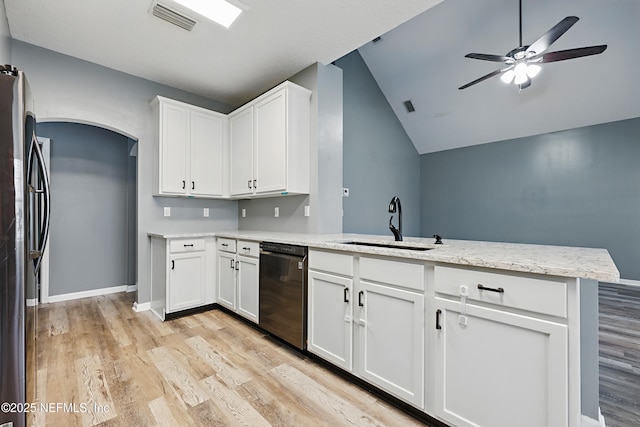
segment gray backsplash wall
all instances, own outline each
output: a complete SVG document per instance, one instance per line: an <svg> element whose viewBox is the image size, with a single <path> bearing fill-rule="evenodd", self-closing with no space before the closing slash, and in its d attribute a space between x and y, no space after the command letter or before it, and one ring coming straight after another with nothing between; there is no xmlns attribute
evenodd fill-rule
<svg viewBox="0 0 640 427"><path fill-rule="evenodd" d="M403 212L403 233L407 236L420 236L420 157L359 53L355 51L336 61L336 65L343 69L344 91L344 187L349 188L350 194L343 199L344 210L343 225L344 232L391 235L388 226L389 218L388 205L393 196L398 196L401 200ZM397 213L393 220L397 227Z"/></svg>
<svg viewBox="0 0 640 427"><path fill-rule="evenodd" d="M640 280L640 173L640 118L636 118L553 133L421 155L421 196L422 234L428 236L436 232L448 238L608 248L623 278Z"/></svg>
<svg viewBox="0 0 640 427"><path fill-rule="evenodd" d="M288 79L313 91L311 99L310 142L310 194L306 195L243 200L238 203L239 229L246 230L281 231L304 233L338 233L342 231L342 199L341 195L342 177L342 70L332 65L324 65L316 63ZM304 209L306 205L310 205L310 217L304 217ZM279 207L279 218L274 216L274 207ZM246 210L246 217L242 218L242 209Z"/></svg>

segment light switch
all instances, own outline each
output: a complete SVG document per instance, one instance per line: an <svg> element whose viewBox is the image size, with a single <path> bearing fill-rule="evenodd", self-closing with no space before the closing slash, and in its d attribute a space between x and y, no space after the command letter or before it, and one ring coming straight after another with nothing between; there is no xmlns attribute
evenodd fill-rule
<svg viewBox="0 0 640 427"><path fill-rule="evenodd" d="M279 207L275 207L274 210L274 217L279 217Z"/></svg>
<svg viewBox="0 0 640 427"><path fill-rule="evenodd" d="M169 207L164 207L164 216L166 217L170 217L171 213L171 208Z"/></svg>
<svg viewBox="0 0 640 427"><path fill-rule="evenodd" d="M209 217L209 208L203 208L203 217Z"/></svg>

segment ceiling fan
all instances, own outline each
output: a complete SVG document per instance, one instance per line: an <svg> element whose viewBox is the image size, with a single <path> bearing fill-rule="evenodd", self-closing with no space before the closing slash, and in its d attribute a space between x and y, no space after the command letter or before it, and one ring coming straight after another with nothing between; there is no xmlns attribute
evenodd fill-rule
<svg viewBox="0 0 640 427"><path fill-rule="evenodd" d="M551 45L580 19L575 16L569 16L565 18L545 33L530 45L522 45L522 0L519 0L519 46L503 56L498 55L475 53L469 53L464 57L487 61L504 63L504 66L471 82L459 87L460 90L464 89L497 75L502 74L501 79L506 83L512 82L518 86L521 91L531 85L531 78L535 77L541 69L538 64L543 63L554 62L603 53L608 45L599 45L545 53Z"/></svg>

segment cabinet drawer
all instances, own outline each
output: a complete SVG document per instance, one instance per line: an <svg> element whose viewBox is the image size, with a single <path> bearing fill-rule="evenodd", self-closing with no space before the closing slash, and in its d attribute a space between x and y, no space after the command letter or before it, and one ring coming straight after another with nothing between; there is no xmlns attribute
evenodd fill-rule
<svg viewBox="0 0 640 427"><path fill-rule="evenodd" d="M236 251L236 240L234 239L222 238L218 238L217 241L217 246L218 250L222 251L235 253Z"/></svg>
<svg viewBox="0 0 640 427"><path fill-rule="evenodd" d="M309 250L309 268L311 269L324 271L351 277L353 276L353 256L347 254L314 250Z"/></svg>
<svg viewBox="0 0 640 427"><path fill-rule="evenodd" d="M409 263L377 258L360 257L360 277L363 279L389 284L420 291L424 291L424 266L420 264Z"/></svg>
<svg viewBox="0 0 640 427"><path fill-rule="evenodd" d="M435 292L456 296L460 296L460 286L467 286L469 294L468 299L509 307L562 317L567 317L567 284L560 280L555 280L539 277L525 277L514 275L440 266L436 266L434 271ZM490 289L480 289L480 286ZM502 292L495 292L502 288Z"/></svg>
<svg viewBox="0 0 640 427"><path fill-rule="evenodd" d="M238 240L237 243L237 253L240 255L255 257L259 257L260 246L259 242Z"/></svg>
<svg viewBox="0 0 640 427"><path fill-rule="evenodd" d="M170 239L170 252L175 253L195 251L200 251L204 250L205 244L205 238L198 238L196 239Z"/></svg>

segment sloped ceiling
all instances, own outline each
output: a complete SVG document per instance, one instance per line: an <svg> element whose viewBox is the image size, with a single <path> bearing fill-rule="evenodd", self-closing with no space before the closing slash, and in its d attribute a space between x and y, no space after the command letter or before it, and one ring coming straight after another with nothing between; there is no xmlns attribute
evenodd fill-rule
<svg viewBox="0 0 640 427"><path fill-rule="evenodd" d="M12 38L230 104L238 106L316 62L328 64L431 7L442 0L240 0L248 8L229 29L189 14L193 18L199 21L191 33L150 15L154 0L3 0ZM171 0L159 0L162 4L184 11Z"/></svg>
<svg viewBox="0 0 640 427"><path fill-rule="evenodd" d="M365 44L359 51L419 153L425 153L489 142L540 134L640 116L640 84L636 73L640 70L640 56L636 53L640 37L640 2L635 0L593 1L567 0L523 0L523 44L530 44L566 16L576 15L581 19L551 47L550 51L602 44L608 44L608 49L600 55L547 64L529 87L521 92L513 85L506 85L497 76L461 91L459 87L498 68L501 64L464 58L465 53L476 52L503 55L518 46L518 2L514 0L447 0L383 35L381 42ZM417 110L409 114L402 103L410 99Z"/></svg>

